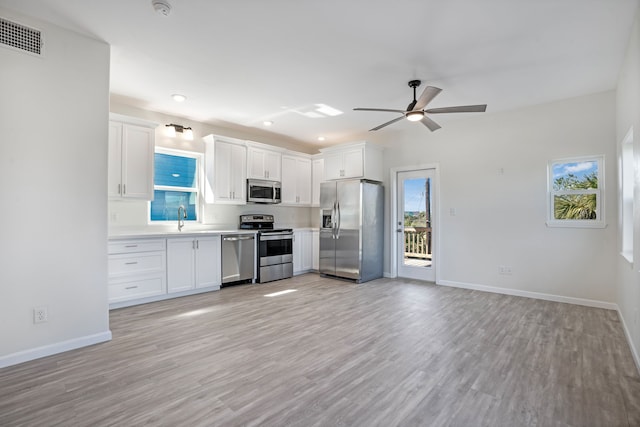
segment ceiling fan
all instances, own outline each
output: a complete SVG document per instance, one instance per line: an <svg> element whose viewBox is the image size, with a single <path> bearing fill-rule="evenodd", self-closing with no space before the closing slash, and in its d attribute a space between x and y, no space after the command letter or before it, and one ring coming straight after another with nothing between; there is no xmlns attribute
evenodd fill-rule
<svg viewBox="0 0 640 427"><path fill-rule="evenodd" d="M472 112L485 112L487 104L478 105L458 106L428 109L424 109L443 89L431 86L426 87L418 99L416 99L416 88L420 86L421 80L412 80L408 82L409 87L413 88L413 101L408 105L407 110L370 108L354 108L354 111L372 111L401 113L401 116L370 129L370 131L376 131L405 118L410 121L419 121L433 132L442 127L426 115L428 114L453 113Z"/></svg>

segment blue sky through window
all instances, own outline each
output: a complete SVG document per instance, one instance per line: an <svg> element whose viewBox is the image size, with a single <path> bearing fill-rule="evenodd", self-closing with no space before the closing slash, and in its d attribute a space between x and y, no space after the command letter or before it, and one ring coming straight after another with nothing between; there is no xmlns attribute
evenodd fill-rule
<svg viewBox="0 0 640 427"><path fill-rule="evenodd" d="M575 176L580 180L581 180L587 175L594 172L597 172L598 165L597 161L587 161L583 162L557 163L553 163L553 179L556 180L557 178L566 177L571 174Z"/></svg>
<svg viewBox="0 0 640 427"><path fill-rule="evenodd" d="M425 196L426 198L426 178L417 178L411 179L404 180L404 208L405 212L425 211L426 207Z"/></svg>
<svg viewBox="0 0 640 427"><path fill-rule="evenodd" d="M155 162L154 185L159 186L167 186L192 188L196 187L196 158L178 156L161 153L155 153Z"/></svg>

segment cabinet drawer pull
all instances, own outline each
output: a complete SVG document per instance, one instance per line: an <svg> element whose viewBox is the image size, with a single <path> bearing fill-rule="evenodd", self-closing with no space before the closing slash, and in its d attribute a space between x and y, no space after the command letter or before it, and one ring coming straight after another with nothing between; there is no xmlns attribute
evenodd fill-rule
<svg viewBox="0 0 640 427"><path fill-rule="evenodd" d="M135 289L139 287L136 285L135 286L131 286L125 287L126 290Z"/></svg>
<svg viewBox="0 0 640 427"><path fill-rule="evenodd" d="M134 265L138 264L138 262L126 262L125 265Z"/></svg>
<svg viewBox="0 0 640 427"><path fill-rule="evenodd" d="M125 248L135 248L139 246L136 244L134 245L125 245Z"/></svg>

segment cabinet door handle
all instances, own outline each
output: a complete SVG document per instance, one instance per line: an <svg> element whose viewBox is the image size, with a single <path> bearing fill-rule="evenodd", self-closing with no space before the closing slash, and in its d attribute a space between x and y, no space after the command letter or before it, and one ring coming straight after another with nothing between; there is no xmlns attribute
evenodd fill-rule
<svg viewBox="0 0 640 427"><path fill-rule="evenodd" d="M126 262L125 265L134 265L138 264L138 262Z"/></svg>
<svg viewBox="0 0 640 427"><path fill-rule="evenodd" d="M130 289L134 289L138 288L137 284L136 286L131 286L125 287L125 289L130 290Z"/></svg>
<svg viewBox="0 0 640 427"><path fill-rule="evenodd" d="M196 240L196 249L200 250L199 249L199 240Z"/></svg>
<svg viewBox="0 0 640 427"><path fill-rule="evenodd" d="M122 188L123 188L122 194L125 195L126 193L126 184L122 184Z"/></svg>
<svg viewBox="0 0 640 427"><path fill-rule="evenodd" d="M117 193L120 194L121 194L121 184L118 184L118 188Z"/></svg>

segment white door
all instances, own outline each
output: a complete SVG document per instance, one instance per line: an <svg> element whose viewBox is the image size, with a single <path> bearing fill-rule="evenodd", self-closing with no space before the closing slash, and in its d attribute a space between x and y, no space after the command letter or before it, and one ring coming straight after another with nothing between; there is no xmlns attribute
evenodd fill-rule
<svg viewBox="0 0 640 427"><path fill-rule="evenodd" d="M431 169L421 169L423 170L403 171L397 171L397 212L395 228L397 233L397 254L398 276L428 281L435 281L433 233L433 215L435 211L434 200L434 183L435 171Z"/></svg>

